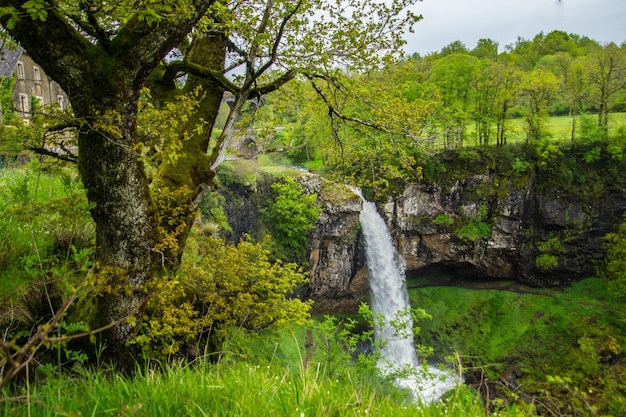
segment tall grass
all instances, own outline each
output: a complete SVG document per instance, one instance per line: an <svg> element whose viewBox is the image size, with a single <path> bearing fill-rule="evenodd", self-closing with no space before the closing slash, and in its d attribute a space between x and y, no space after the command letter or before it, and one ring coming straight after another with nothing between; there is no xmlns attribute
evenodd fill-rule
<svg viewBox="0 0 626 417"><path fill-rule="evenodd" d="M50 251L72 244L79 246L88 246L93 236L93 228L84 191L76 172L68 168L45 169L34 159L31 164L18 168L0 170L0 275L4 275L11 270L15 281L34 264L44 262ZM4 293L0 285L0 296Z"/></svg>
<svg viewBox="0 0 626 417"><path fill-rule="evenodd" d="M319 362L295 368L273 364L261 366L248 362L227 362L216 365L204 363L193 366L170 366L163 370L147 367L140 369L131 377L110 373L84 371L80 376L47 379L44 383L11 394L0 402L0 414L15 416L108 416L257 416L261 417L292 416L449 416L453 417L482 416L485 412L480 399L474 391L461 386L447 398L429 407L400 401L398 396L386 395L350 373L330 379Z"/></svg>

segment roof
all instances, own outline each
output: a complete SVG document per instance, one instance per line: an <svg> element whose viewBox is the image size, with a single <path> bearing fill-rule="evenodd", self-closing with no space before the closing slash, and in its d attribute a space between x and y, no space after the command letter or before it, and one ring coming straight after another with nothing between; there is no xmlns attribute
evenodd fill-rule
<svg viewBox="0 0 626 417"><path fill-rule="evenodd" d="M2 47L0 50L0 76L6 77L11 76L14 70L17 63L22 55L24 51L20 47L14 48Z"/></svg>

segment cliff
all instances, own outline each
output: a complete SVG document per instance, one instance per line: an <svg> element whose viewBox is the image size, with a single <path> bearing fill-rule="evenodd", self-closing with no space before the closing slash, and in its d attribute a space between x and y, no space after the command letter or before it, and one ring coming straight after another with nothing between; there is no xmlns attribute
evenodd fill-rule
<svg viewBox="0 0 626 417"><path fill-rule="evenodd" d="M399 250L405 258L408 274L431 269L444 268L461 278L514 280L537 287L566 285L582 278L595 275L604 257L603 236L616 229L626 208L626 194L621 174L624 163L621 159L591 163L584 162L585 149L538 162L516 172L504 164L479 155L471 155L471 163L458 156L445 162L447 171L434 180L405 185L400 191L378 203L378 209L385 218ZM309 256L310 282L301 295L316 299L316 309L321 312L353 312L368 293L367 270L362 249L358 216L362 206L360 199L344 185L333 183L311 174L299 174L299 183L310 193L315 193L322 212L309 236ZM262 208L272 181L271 176L262 176L252 185L231 187L225 193L226 211L235 238L244 232L263 230L258 221L258 213Z"/></svg>
<svg viewBox="0 0 626 417"><path fill-rule="evenodd" d="M626 204L623 191L609 190L600 199L584 202L558 188L538 187L533 177L521 185L516 185L491 172L458 181L448 189L433 185L413 184L407 186L401 195L389 199L382 209L398 245L399 250L405 257L408 271L439 265L454 269L458 275L469 278L490 278L515 280L534 286L552 286L563 285L594 274L604 255L602 237L619 223ZM490 195L477 196L481 190L496 190Z"/></svg>

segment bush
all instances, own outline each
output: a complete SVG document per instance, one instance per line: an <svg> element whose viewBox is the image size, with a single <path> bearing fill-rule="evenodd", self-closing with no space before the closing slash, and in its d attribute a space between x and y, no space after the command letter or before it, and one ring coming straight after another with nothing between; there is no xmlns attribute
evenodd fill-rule
<svg viewBox="0 0 626 417"><path fill-rule="evenodd" d="M311 304L289 296L295 288L305 283L306 279L295 264L284 264L279 261L273 263L268 260L269 252L260 245L243 240L236 245L230 245L216 237L199 237L190 241L177 275L164 281L160 279L154 286L157 295L149 302L140 335L133 341L142 347L146 356L161 358L177 353L185 343L196 343L200 341L206 344L205 351L210 354L220 351L224 342L233 328L256 331L267 328L280 328L294 322L302 323L308 319L308 311Z"/></svg>
<svg viewBox="0 0 626 417"><path fill-rule="evenodd" d="M321 211L316 202L317 194L307 194L300 184L291 177L285 177L283 181L276 182L271 186L274 193L274 197L270 204L268 215L270 228L274 242L276 246L277 257L286 261L304 263L308 244L309 231L313 229Z"/></svg>

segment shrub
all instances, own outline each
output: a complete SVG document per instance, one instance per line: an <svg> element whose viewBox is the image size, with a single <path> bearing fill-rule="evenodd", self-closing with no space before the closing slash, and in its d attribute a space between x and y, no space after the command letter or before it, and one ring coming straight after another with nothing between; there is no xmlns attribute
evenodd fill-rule
<svg viewBox="0 0 626 417"><path fill-rule="evenodd" d="M316 202L317 194L307 194L301 185L291 177L285 177L284 180L271 184L274 192L274 198L270 204L268 216L274 242L277 246L277 257L286 261L303 263L308 246L308 232L313 229L321 211Z"/></svg>
<svg viewBox="0 0 626 417"><path fill-rule="evenodd" d="M141 346L147 356L158 357L177 353L185 343L204 340L207 353L219 352L224 342L233 328L256 331L267 328L281 328L292 322L305 322L308 318L308 311L311 304L289 296L295 288L305 283L306 279L295 264L284 264L279 261L273 263L268 260L269 252L259 244L243 240L234 246L214 237L197 237L195 241L190 241L179 270L175 277L155 283L156 296L149 302L142 326L142 333L133 341Z"/></svg>

